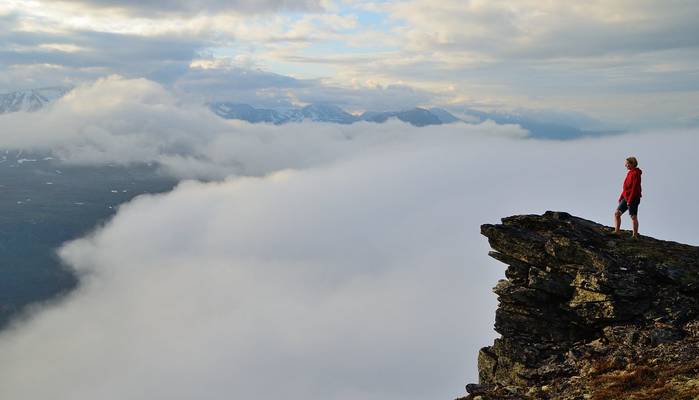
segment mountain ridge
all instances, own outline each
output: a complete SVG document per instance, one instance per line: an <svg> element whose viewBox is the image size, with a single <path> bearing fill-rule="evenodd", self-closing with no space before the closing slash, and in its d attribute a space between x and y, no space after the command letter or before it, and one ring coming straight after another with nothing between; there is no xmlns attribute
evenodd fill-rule
<svg viewBox="0 0 699 400"><path fill-rule="evenodd" d="M303 107L269 108L256 108L246 103L224 102L216 102L209 105L210 109L219 116L225 119L238 119L253 123L265 122L277 125L308 120L316 122L326 122L344 124L350 124L362 121L381 123L393 118L418 126L436 125L458 121L460 120L445 110L432 108L428 109L418 107L410 109L397 111L366 111L360 115L353 115L334 105L328 104L310 104Z"/></svg>
<svg viewBox="0 0 699 400"><path fill-rule="evenodd" d="M289 123L301 122L305 120L345 124L350 124L362 121L378 123L383 123L390 119L396 119L418 127L456 123L461 122L470 124L492 121L498 124L507 124L518 125L530 132L532 137L544 139L563 140L589 136L600 136L623 133L619 130L588 130L558 122L552 122L528 117L524 115L481 111L470 109L461 110L458 117L444 109L436 107L426 108L418 107L394 111L365 111L359 115L353 115L336 106L328 104L313 104L303 107L257 108L246 103L226 102L220 102L208 103L212 112L225 119L233 119L242 120L252 123L271 123L277 125ZM310 108L319 111L313 114L309 113Z"/></svg>

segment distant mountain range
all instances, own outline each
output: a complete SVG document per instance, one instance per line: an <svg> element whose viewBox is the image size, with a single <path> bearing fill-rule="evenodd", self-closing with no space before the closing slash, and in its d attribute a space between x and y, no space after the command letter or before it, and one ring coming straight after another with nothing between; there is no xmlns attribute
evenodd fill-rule
<svg viewBox="0 0 699 400"><path fill-rule="evenodd" d="M366 111L359 115L350 114L341 108L330 104L311 104L303 107L257 108L247 104L232 102L217 102L208 104L211 111L222 118L243 120L252 123L269 123L277 125L296 122L309 121L344 124L351 124L361 121L383 123L390 119L396 119L419 127L460 122L473 124L491 120L499 124L516 124L529 131L532 137L550 139L570 139L583 136L597 136L617 133L621 131L591 131L569 124L554 122L528 116L523 114L487 112L470 109L462 109L456 116L448 111L440 108L415 108L398 111ZM17 91L0 95L0 114L15 112L36 112L71 91L71 87L47 87L43 88Z"/></svg>
<svg viewBox="0 0 699 400"><path fill-rule="evenodd" d="M617 133L621 131L586 130L575 126L557 122L552 122L534 118L519 114L512 114L480 111L471 109L465 109L460 112L458 117L446 110L439 108L415 108L399 111L367 111L359 115L353 115L334 105L314 104L299 108L256 108L248 104L228 102L209 103L210 109L222 118L243 120L253 123L263 123L282 124L307 120L319 122L350 124L360 121L383 123L389 119L394 118L419 127L431 125L449 124L457 122L478 123L491 120L499 124L513 124L518 125L530 132L531 137L550 139L569 139L585 136L597 136Z"/></svg>
<svg viewBox="0 0 699 400"><path fill-rule="evenodd" d="M324 122L344 124L350 124L360 121L367 121L381 123L393 118L418 126L436 125L458 121L458 119L445 110L416 108L400 111L389 111L383 112L367 111L360 115L353 115L334 105L322 104L313 104L297 108L292 107L271 109L265 108L256 108L248 104L225 102L209 104L210 109L216 114L223 118L244 120L253 123L265 123L282 124L307 120L318 122Z"/></svg>
<svg viewBox="0 0 699 400"><path fill-rule="evenodd" d="M15 112L35 112L44 107L49 103L62 97L72 89L68 87L48 87L44 88L23 90L4 94L0 94L0 114Z"/></svg>

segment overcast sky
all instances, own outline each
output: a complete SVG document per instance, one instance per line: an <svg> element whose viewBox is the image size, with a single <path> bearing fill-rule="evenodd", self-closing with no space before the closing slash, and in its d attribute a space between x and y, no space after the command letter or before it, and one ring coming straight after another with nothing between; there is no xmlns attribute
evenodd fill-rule
<svg viewBox="0 0 699 400"><path fill-rule="evenodd" d="M0 5L0 91L59 84L72 84L113 74L152 79L200 100L226 99L264 105L304 104L311 102L331 102L354 111L438 105L456 110L466 107L503 110L537 109L584 113L608 123L639 127L696 124L699 112L699 3L692 1L613 0L581 2L426 0L388 1L348 0L196 0L192 1L40 0L5 0Z"/></svg>

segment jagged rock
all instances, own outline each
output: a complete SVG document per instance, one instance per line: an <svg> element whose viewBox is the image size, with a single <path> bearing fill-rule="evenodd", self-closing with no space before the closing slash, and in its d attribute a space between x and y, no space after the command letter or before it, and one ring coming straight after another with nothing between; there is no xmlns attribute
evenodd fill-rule
<svg viewBox="0 0 699 400"><path fill-rule="evenodd" d="M471 384L467 384L469 385L466 385L466 390L469 394L473 395L477 395L485 393L490 389L490 385Z"/></svg>
<svg viewBox="0 0 699 400"><path fill-rule="evenodd" d="M594 399L699 399L699 333L699 247L642 236L638 241L625 234L616 236L611 228L561 212L547 212L542 215L518 215L502 219L502 224L480 226L493 250L488 254L507 265L506 279L498 282L494 289L499 301L494 329L502 335L490 346L482 348L478 355L479 383L470 385L466 399Z"/></svg>

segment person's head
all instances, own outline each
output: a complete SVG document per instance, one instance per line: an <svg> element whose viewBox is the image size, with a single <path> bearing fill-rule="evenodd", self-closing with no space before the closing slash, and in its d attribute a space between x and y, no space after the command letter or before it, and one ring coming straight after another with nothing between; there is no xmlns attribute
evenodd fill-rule
<svg viewBox="0 0 699 400"><path fill-rule="evenodd" d="M631 156L625 159L625 165L628 169L632 169L637 167L638 166L638 162L636 158L637 157Z"/></svg>

